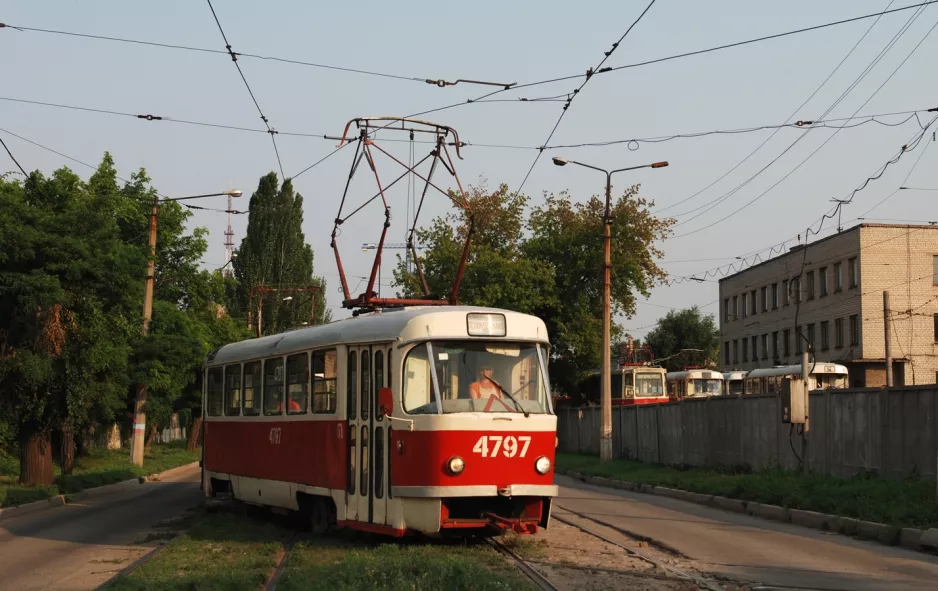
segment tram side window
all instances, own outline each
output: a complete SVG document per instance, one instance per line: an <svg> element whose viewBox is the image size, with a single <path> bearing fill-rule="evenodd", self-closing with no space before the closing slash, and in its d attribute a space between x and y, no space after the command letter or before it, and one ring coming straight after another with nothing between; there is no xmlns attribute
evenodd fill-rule
<svg viewBox="0 0 938 591"><path fill-rule="evenodd" d="M332 414L336 412L337 353L335 349L313 352L312 362L313 382L313 406L312 413L317 414Z"/></svg>
<svg viewBox="0 0 938 591"><path fill-rule="evenodd" d="M230 365L225 368L225 403L224 412L226 416L239 416L241 408L241 369L240 365Z"/></svg>
<svg viewBox="0 0 938 591"><path fill-rule="evenodd" d="M375 435L373 445L375 446L374 457L375 464L374 467L374 496L379 499L383 498L384 459L384 430L382 426L375 429Z"/></svg>
<svg viewBox="0 0 938 591"><path fill-rule="evenodd" d="M417 346L406 356L403 371L403 401L405 411L411 412L427 405L434 401L433 393L431 387L430 367L425 346Z"/></svg>
<svg viewBox="0 0 938 591"><path fill-rule="evenodd" d="M244 364L244 370L242 387L243 415L248 416L256 416L260 414L261 408L261 383L262 377L261 362L257 361Z"/></svg>
<svg viewBox="0 0 938 591"><path fill-rule="evenodd" d="M347 372L347 418L351 420L355 419L357 415L357 353L353 351L349 351L348 355ZM349 492L354 493L354 488Z"/></svg>
<svg viewBox="0 0 938 591"><path fill-rule="evenodd" d="M361 356L361 387L360 391L361 405L361 418L366 420L369 416L369 412L371 396L371 378L370 355L370 351L362 351Z"/></svg>
<svg viewBox="0 0 938 591"><path fill-rule="evenodd" d="M384 378L384 355L382 351L376 351L374 355L374 371L375 383L374 388L377 393L381 388L385 387ZM374 396L374 415L378 421L383 420L383 416L378 413L377 410L379 403L378 396Z"/></svg>
<svg viewBox="0 0 938 591"><path fill-rule="evenodd" d="M283 379L284 367L282 358L269 359L264 361L264 415L279 415L283 414Z"/></svg>
<svg viewBox="0 0 938 591"><path fill-rule="evenodd" d="M288 414L305 414L308 409L308 386L309 374L308 357L306 353L294 355L287 358L287 372Z"/></svg>
<svg viewBox="0 0 938 591"><path fill-rule="evenodd" d="M207 395L207 411L209 416L222 416L224 390L223 373L222 368L214 368L209 370L208 376Z"/></svg>

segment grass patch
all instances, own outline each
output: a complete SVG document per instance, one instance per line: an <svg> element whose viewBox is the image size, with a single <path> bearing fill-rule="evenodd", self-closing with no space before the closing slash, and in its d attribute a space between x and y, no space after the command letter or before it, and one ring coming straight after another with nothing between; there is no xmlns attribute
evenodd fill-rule
<svg viewBox="0 0 938 591"><path fill-rule="evenodd" d="M187 451L185 439L164 444L154 444L146 451L143 468L135 466L129 462L129 450L125 449L93 452L86 457L78 458L72 474L62 476L58 464L54 468L56 476L53 487L24 487L17 484L19 469L18 459L7 455L0 454L0 507L13 506L48 498L57 494L71 494L90 488L111 484L134 478L147 476L176 467L198 461L201 455L200 449L193 452Z"/></svg>
<svg viewBox="0 0 938 591"><path fill-rule="evenodd" d="M488 546L480 544L411 543L403 542L367 546L337 539L310 539L299 542L290 556L283 576L278 583L278 588L287 591L311 590L332 591L373 590L377 591L496 590L532 590L537 588L500 555Z"/></svg>
<svg viewBox="0 0 938 591"><path fill-rule="evenodd" d="M578 454L557 453L556 462L558 470L572 470L588 476L597 476L782 506L788 508L809 510L883 523L899 527L938 528L938 503L935 498L935 482L912 475L904 480L888 480L866 472L851 478L838 478L817 474L805 474L777 469L757 472L722 470L692 467L671 467L645 464L629 460L615 460L602 464L597 457Z"/></svg>
<svg viewBox="0 0 938 591"><path fill-rule="evenodd" d="M116 591L141 590L209 590L213 591L255 589L265 582L276 563L284 543L290 537L290 531L271 522L243 518L230 514L212 514L170 544L161 552L128 576L121 576L105 588Z"/></svg>

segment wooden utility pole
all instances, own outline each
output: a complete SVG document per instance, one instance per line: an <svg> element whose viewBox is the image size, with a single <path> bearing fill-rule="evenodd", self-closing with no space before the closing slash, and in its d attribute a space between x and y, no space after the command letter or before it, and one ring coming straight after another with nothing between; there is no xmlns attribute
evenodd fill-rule
<svg viewBox="0 0 938 591"><path fill-rule="evenodd" d="M149 257L145 287L145 295L143 312L142 335L147 336L149 332L149 326L152 315L155 275L155 266L157 231L157 222L159 206L159 197L154 195L149 224L148 253ZM145 407L148 393L146 384L138 384L134 409L134 419L131 443L131 463L142 467L144 458L146 419Z"/></svg>
<svg viewBox="0 0 938 591"><path fill-rule="evenodd" d="M891 322L890 315L889 292L884 290L883 295L883 299L885 347L886 386L890 388L894 386L893 375L893 367L891 349Z"/></svg>

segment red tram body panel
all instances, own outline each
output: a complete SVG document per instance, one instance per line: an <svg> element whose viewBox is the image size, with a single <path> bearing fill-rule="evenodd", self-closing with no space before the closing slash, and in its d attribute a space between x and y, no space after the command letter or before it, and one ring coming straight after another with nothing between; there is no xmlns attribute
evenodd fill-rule
<svg viewBox="0 0 938 591"><path fill-rule="evenodd" d="M398 536L416 533L429 534L496 533L508 529L527 534L549 525L551 499L558 493L553 481L557 422L551 408L546 329L541 319L508 311L470 307L433 307L387 311L229 345L210 354L205 370L203 491L208 495L227 493L244 502L301 511L309 515L315 529L335 525Z"/></svg>

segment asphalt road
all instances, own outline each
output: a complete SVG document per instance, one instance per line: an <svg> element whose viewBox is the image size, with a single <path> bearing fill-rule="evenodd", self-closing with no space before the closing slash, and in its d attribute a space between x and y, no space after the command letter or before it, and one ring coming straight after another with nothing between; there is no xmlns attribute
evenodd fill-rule
<svg viewBox="0 0 938 591"><path fill-rule="evenodd" d="M599 533L623 539L622 531L647 537L676 553L674 562L690 566L702 573L739 581L756 582L771 588L866 591L871 590L896 591L938 589L938 557L851 538L706 507L673 499L596 487L558 475L556 481L560 488L560 498L555 501L555 515L567 518L575 517L564 509L584 515L619 529L602 528ZM582 524L600 531L596 524L581 520Z"/></svg>
<svg viewBox="0 0 938 591"><path fill-rule="evenodd" d="M9 591L46 590L72 591L94 589L154 546L145 541L157 523L181 514L200 502L199 467L194 467L164 481L148 483L123 491L4 521L0 525L0 589Z"/></svg>

